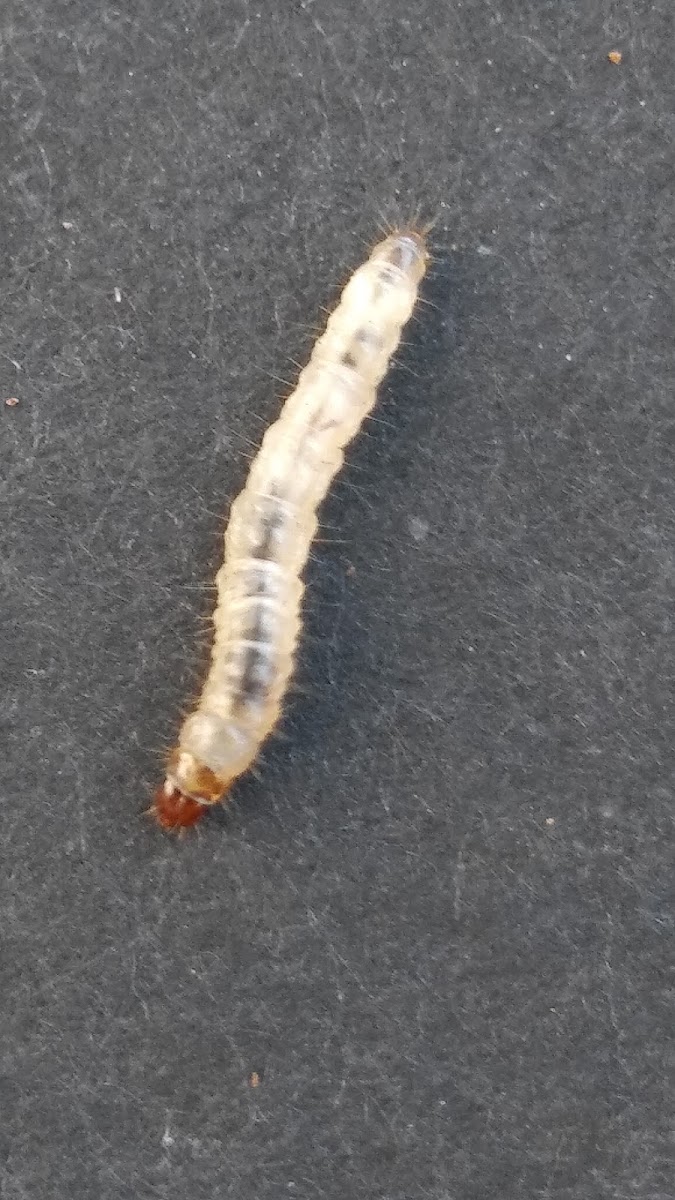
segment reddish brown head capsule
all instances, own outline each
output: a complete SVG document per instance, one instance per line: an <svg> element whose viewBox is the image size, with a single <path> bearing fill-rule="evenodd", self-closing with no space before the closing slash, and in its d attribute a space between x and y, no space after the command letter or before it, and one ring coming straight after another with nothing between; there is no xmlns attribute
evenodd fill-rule
<svg viewBox="0 0 675 1200"><path fill-rule="evenodd" d="M184 794L170 785L165 784L156 790L153 804L148 811L162 828L168 831L180 830L196 824L205 815L208 806Z"/></svg>

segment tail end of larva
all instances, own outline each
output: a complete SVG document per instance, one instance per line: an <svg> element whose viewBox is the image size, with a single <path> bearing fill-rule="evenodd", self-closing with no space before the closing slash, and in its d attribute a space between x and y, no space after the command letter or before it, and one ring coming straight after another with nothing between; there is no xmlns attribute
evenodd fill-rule
<svg viewBox="0 0 675 1200"><path fill-rule="evenodd" d="M208 806L183 793L178 789L168 779L156 791L152 804L147 811L147 815L154 819L161 828L168 832L179 832L199 822L207 812Z"/></svg>
<svg viewBox="0 0 675 1200"><path fill-rule="evenodd" d="M396 230L374 248L370 260L395 268L417 286L425 274L430 257L425 236L422 232L412 227L405 227Z"/></svg>

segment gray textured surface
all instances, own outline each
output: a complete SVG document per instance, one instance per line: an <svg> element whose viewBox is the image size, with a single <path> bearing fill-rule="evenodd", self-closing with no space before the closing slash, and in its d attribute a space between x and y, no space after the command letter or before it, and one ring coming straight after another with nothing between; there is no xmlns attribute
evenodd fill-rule
<svg viewBox="0 0 675 1200"><path fill-rule="evenodd" d="M0 407L2 753L2 1009L0 1191L4 1200L103 1197L407 1200L664 1200L672 1194L672 1107L664 1077L672 1058L673 603L675 519L673 373L673 3L497 3L388 0L254 4L171 0L123 4L5 2L0 19L2 254L0 397L18 396L17 408ZM284 731L231 806L180 845L145 825L139 815L161 772L161 750L199 677L209 639L203 631L226 505L242 484L248 456L310 344L313 324L375 236L379 216L407 215L418 205L438 216L430 300L325 511L326 535L310 570L306 641Z"/></svg>

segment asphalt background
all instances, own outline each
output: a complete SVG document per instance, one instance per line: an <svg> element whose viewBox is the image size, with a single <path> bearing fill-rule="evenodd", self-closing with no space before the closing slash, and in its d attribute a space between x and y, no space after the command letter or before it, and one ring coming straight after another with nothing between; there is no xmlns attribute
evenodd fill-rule
<svg viewBox="0 0 675 1200"><path fill-rule="evenodd" d="M674 25L672 0L441 3L437 0L67 2L5 2L0 19L1 181L0 399L0 431L2 724L0 1190L3 1200L110 1198L352 1200L665 1200L672 1195L672 854L675 535L673 332ZM324 537L310 563L305 638L282 732L231 803L179 843L141 818L209 652L208 618L228 503L243 485L250 455L309 350L318 322L385 223L417 211L437 219L426 295L375 411L324 511Z"/></svg>

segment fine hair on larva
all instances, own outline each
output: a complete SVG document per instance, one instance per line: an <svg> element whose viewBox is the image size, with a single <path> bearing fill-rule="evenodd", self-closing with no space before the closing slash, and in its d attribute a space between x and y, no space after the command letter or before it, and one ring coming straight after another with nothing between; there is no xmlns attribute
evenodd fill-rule
<svg viewBox="0 0 675 1200"><path fill-rule="evenodd" d="M225 537L224 561L216 577L217 601L213 619L215 629L210 668L196 707L182 724L177 744L169 756L165 781L156 793L150 812L164 829L180 829L196 823L212 805L224 800L234 781L254 764L263 743L280 719L282 700L289 684L301 628L302 576L318 526L317 511L344 459L344 448L354 438L376 401L378 387L401 340L402 330L412 314L429 258L425 234L414 227L390 231L349 280L276 422L267 429L244 488L232 505Z"/></svg>

